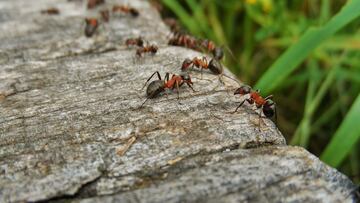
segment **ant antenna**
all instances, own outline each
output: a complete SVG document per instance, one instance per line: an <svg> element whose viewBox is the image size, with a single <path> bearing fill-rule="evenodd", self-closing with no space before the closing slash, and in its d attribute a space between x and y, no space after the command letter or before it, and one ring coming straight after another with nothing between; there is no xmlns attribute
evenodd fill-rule
<svg viewBox="0 0 360 203"><path fill-rule="evenodd" d="M224 76L234 81L238 84L240 85L240 83L235 79L231 77L226 75L226 74L223 73L221 76Z"/></svg>
<svg viewBox="0 0 360 203"><path fill-rule="evenodd" d="M146 98L146 99L139 108L142 108L145 103L146 103L149 98Z"/></svg>

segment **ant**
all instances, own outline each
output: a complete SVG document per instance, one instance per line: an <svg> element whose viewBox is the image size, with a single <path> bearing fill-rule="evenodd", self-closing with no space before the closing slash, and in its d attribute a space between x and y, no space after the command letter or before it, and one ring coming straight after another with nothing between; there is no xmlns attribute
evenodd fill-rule
<svg viewBox="0 0 360 203"><path fill-rule="evenodd" d="M88 0L87 8L90 9L91 9L101 4L105 3L105 0Z"/></svg>
<svg viewBox="0 0 360 203"><path fill-rule="evenodd" d="M109 15L109 10L108 9L100 11L100 13L102 17L102 18L105 22L109 22L110 14Z"/></svg>
<svg viewBox="0 0 360 203"><path fill-rule="evenodd" d="M196 38L190 35L179 33L181 32L176 32L173 37L169 40L168 44L170 45L177 46L181 46L192 49L198 51L199 51L199 49L198 42Z"/></svg>
<svg viewBox="0 0 360 203"><path fill-rule="evenodd" d="M237 81L229 76L225 75L224 72L223 66L220 64L218 60L214 58L210 60L210 61L208 64L206 57L201 58L195 57L191 60L190 58L186 58L183 62L181 69L182 71L186 71L189 68L194 66L201 69L201 75L203 69L208 69L213 73L216 75L219 75L219 79L222 84L224 84L221 77L224 76L237 82Z"/></svg>
<svg viewBox="0 0 360 203"><path fill-rule="evenodd" d="M246 100L249 104L255 104L257 108L258 109L262 108L262 111L267 118L272 118L275 114L275 122L277 122L277 119L276 106L275 102L271 100L273 97L273 95L270 95L264 98L261 96L259 90L253 91L251 87L246 85L245 85L235 90L234 95L239 94L243 96L245 95L249 95L249 98L243 100L233 113L235 113L243 104ZM261 112L259 116L260 118L261 116Z"/></svg>
<svg viewBox="0 0 360 203"><path fill-rule="evenodd" d="M145 103L148 99L150 99L154 98L158 96L167 89L172 89L176 88L177 90L177 97L179 100L180 96L180 92L179 88L184 84L187 84L195 93L196 91L192 88L193 83L189 74L187 73L183 73L179 75L173 74L171 78L172 79L169 79L170 73L166 73L163 81L162 79L159 72L155 71L147 80L142 89L143 89L155 74L157 74L159 80L155 80L150 83L147 87L146 94L147 97L140 107L141 108Z"/></svg>
<svg viewBox="0 0 360 203"><path fill-rule="evenodd" d="M211 59L209 63L207 61L206 57L201 58L195 57L191 60L190 58L186 58L183 62L181 69L182 71L186 71L190 66L194 67L194 66L201 69L201 73L203 69L208 69L212 72L217 75L221 74L223 72L223 68L215 59Z"/></svg>
<svg viewBox="0 0 360 203"><path fill-rule="evenodd" d="M86 18L85 20L86 24L85 31L85 36L87 37L91 37L95 32L99 24L98 20L95 18Z"/></svg>
<svg viewBox="0 0 360 203"><path fill-rule="evenodd" d="M143 47L144 41L142 38L143 37L139 37L137 38L130 38L125 41L126 46L134 46Z"/></svg>
<svg viewBox="0 0 360 203"><path fill-rule="evenodd" d="M140 16L139 15L139 11L136 9L128 6L120 5L114 5L112 11L115 12L129 13L130 14L134 17Z"/></svg>
<svg viewBox="0 0 360 203"><path fill-rule="evenodd" d="M194 37L186 34L182 34L178 32L174 34L174 36L169 40L168 45L181 46L185 47L198 51L205 50L209 52L211 52L215 59L220 60L224 57L224 52L222 48L221 47L217 47L213 41L207 39L205 40L197 39Z"/></svg>
<svg viewBox="0 0 360 203"><path fill-rule="evenodd" d="M158 49L159 48L155 45L145 45L147 46L139 47L136 51L136 56L141 57L143 53L151 53L153 55L157 53Z"/></svg>
<svg viewBox="0 0 360 203"><path fill-rule="evenodd" d="M43 10L42 9L41 14L56 15L58 15L60 13L58 9L56 8L49 8L45 10Z"/></svg>

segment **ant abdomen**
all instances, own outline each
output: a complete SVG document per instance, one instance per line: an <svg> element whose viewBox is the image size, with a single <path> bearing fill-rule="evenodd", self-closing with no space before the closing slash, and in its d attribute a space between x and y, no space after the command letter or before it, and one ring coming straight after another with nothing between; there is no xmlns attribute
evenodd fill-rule
<svg viewBox="0 0 360 203"><path fill-rule="evenodd" d="M223 49L219 47L215 47L212 51L212 53L215 59L220 60L223 58L224 54L224 53Z"/></svg>
<svg viewBox="0 0 360 203"><path fill-rule="evenodd" d="M162 80L154 80L156 81L152 81L148 86L146 92L148 98L153 98L157 97L160 93L164 91L164 81Z"/></svg>
<svg viewBox="0 0 360 203"><path fill-rule="evenodd" d="M270 100L267 100L265 104L263 106L263 112L266 117L269 118L273 117L275 113L275 104L272 100L268 99Z"/></svg>
<svg viewBox="0 0 360 203"><path fill-rule="evenodd" d="M223 73L223 68L219 62L220 61L218 61L215 59L211 59L211 60L208 67L210 70L211 71L215 74L218 75Z"/></svg>

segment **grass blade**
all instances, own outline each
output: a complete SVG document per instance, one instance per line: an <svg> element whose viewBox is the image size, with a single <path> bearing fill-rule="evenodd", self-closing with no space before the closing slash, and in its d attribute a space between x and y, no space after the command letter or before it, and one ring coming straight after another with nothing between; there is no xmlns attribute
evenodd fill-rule
<svg viewBox="0 0 360 203"><path fill-rule="evenodd" d="M266 95L279 86L299 65L310 53L326 39L333 35L336 32L355 19L360 16L360 0L352 0L347 3L341 10L338 14L331 18L331 20L322 27L318 28L309 28L296 44L293 45L282 54L280 58L269 68L256 84L256 89L261 89L265 96Z"/></svg>
<svg viewBox="0 0 360 203"><path fill-rule="evenodd" d="M328 145L322 154L320 158L325 162L334 167L337 167L346 157L357 142L359 141L360 137L359 123L360 117L360 95L358 95L356 99L348 113Z"/></svg>
<svg viewBox="0 0 360 203"><path fill-rule="evenodd" d="M163 4L167 6L170 9L178 16L182 23L184 23L187 28L193 33L199 35L201 34L201 31L197 24L193 19L183 7L179 2L171 0L162 0Z"/></svg>

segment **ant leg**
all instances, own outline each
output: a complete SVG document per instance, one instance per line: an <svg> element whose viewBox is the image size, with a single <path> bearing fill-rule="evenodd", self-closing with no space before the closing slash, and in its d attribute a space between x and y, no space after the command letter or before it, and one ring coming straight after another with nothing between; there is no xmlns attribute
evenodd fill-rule
<svg viewBox="0 0 360 203"><path fill-rule="evenodd" d="M203 66L202 67L206 66L207 68L208 66L209 65L206 57L204 55L202 59L203 63Z"/></svg>
<svg viewBox="0 0 360 203"><path fill-rule="evenodd" d="M238 109L242 106L245 101L248 101L246 100L247 99L243 100L235 110L233 113L237 112Z"/></svg>
<svg viewBox="0 0 360 203"><path fill-rule="evenodd" d="M224 74L223 72L221 75L230 79L234 81L239 84L239 82L235 79L229 76Z"/></svg>
<svg viewBox="0 0 360 203"><path fill-rule="evenodd" d="M223 74L220 74L219 76L219 80L222 85L225 85L225 83L222 78Z"/></svg>
<svg viewBox="0 0 360 203"><path fill-rule="evenodd" d="M180 94L179 83L180 82L176 81L176 85L178 98L177 98L180 105L182 103L179 101L180 99Z"/></svg>
<svg viewBox="0 0 360 203"><path fill-rule="evenodd" d="M146 98L146 99L141 105L139 108L139 109L142 108L145 103L146 103L149 98Z"/></svg>
<svg viewBox="0 0 360 203"><path fill-rule="evenodd" d="M266 97L265 96L264 100L272 99L273 97L273 95L270 95Z"/></svg>
<svg viewBox="0 0 360 203"><path fill-rule="evenodd" d="M261 118L262 110L260 107L259 114L259 118L258 116L259 121L258 124L260 130L261 124Z"/></svg>
<svg viewBox="0 0 360 203"><path fill-rule="evenodd" d="M151 79L156 73L159 79L160 81L161 79L161 77L159 72L157 71L155 71L147 80L143 87L142 86L141 91Z"/></svg>
<svg viewBox="0 0 360 203"><path fill-rule="evenodd" d="M195 90L194 90L191 84L187 83L186 83L192 90L194 92L199 92Z"/></svg>
<svg viewBox="0 0 360 203"><path fill-rule="evenodd" d="M165 82L169 81L169 77L170 73L168 71L165 75L164 80Z"/></svg>
<svg viewBox="0 0 360 203"><path fill-rule="evenodd" d="M177 80L176 82L176 86L177 90L178 100L180 99L180 93L179 84Z"/></svg>

